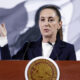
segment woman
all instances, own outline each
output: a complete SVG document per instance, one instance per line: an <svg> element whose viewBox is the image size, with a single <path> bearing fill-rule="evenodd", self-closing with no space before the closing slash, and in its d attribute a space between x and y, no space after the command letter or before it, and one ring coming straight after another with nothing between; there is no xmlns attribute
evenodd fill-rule
<svg viewBox="0 0 80 80"><path fill-rule="evenodd" d="M39 26L41 34L41 38L37 41L33 42L29 42L28 44L27 41L24 45L19 51L16 55L12 56L11 60L12 59L25 59L30 60L36 57L40 56L49 57L54 60L76 60L75 52L74 47L72 44L67 43L63 41L62 40L62 26L61 15L58 9L60 9L56 6L52 5L46 5L41 7L40 7L35 16L36 25Z"/></svg>

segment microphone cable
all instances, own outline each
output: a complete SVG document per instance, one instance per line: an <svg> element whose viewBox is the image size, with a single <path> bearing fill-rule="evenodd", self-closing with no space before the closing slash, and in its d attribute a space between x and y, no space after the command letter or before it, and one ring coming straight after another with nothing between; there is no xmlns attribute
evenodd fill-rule
<svg viewBox="0 0 80 80"><path fill-rule="evenodd" d="M31 44L31 42L28 42L27 46L23 55L23 58L25 61L27 56L28 58L27 53L29 48Z"/></svg>

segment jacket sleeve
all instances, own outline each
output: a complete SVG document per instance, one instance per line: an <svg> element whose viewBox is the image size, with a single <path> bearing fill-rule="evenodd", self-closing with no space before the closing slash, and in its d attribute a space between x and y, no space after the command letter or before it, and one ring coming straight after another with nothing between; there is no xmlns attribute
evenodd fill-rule
<svg viewBox="0 0 80 80"><path fill-rule="evenodd" d="M8 44L3 47L1 47L1 60L10 60L11 58L10 51L8 45Z"/></svg>

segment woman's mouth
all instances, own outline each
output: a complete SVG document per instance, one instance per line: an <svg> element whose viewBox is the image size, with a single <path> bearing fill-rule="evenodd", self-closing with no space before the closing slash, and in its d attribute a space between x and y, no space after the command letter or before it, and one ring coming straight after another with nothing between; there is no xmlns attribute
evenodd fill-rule
<svg viewBox="0 0 80 80"><path fill-rule="evenodd" d="M45 32L49 32L49 29L44 29Z"/></svg>

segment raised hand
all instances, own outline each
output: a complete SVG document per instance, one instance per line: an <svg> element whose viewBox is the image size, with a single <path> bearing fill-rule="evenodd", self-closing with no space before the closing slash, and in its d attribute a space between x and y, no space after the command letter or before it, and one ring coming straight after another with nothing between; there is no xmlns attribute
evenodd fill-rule
<svg viewBox="0 0 80 80"><path fill-rule="evenodd" d="M5 25L6 24L0 24L0 37L6 37L7 35L7 31Z"/></svg>

